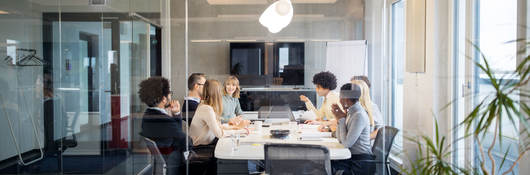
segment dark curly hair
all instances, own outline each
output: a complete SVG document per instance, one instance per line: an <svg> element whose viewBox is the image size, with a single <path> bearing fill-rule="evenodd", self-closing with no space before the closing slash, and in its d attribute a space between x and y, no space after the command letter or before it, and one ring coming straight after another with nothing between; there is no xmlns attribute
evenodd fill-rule
<svg viewBox="0 0 530 175"><path fill-rule="evenodd" d="M337 85L337 80L335 76L335 75L328 71L324 71L326 72L321 72L314 75L312 80L313 84L318 85L319 85L323 88L327 89L332 90L336 89Z"/></svg>
<svg viewBox="0 0 530 175"><path fill-rule="evenodd" d="M170 93L169 81L165 78L161 77L151 77L147 79L142 81L139 85L140 88L138 92L141 101L148 105L150 107L154 107L156 106L162 101L163 97L167 97Z"/></svg>

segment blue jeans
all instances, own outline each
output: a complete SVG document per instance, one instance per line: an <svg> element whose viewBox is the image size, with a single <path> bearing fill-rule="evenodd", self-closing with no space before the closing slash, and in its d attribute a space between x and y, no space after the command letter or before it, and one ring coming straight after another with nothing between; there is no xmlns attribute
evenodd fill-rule
<svg viewBox="0 0 530 175"><path fill-rule="evenodd" d="M264 170L265 166L264 167L264 162L260 160L249 160L248 163L248 169L249 173L253 173L260 172L262 170Z"/></svg>

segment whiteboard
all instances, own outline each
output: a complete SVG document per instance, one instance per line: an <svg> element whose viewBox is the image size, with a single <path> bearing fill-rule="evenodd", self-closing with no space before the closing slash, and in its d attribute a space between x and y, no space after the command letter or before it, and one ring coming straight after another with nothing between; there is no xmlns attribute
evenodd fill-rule
<svg viewBox="0 0 530 175"><path fill-rule="evenodd" d="M353 41L346 41L328 42L326 48L327 46L326 61L326 70L332 72L336 76L337 80L337 91L344 83L350 83L350 79L354 76L363 75L367 75L368 71L367 58L367 47L366 40L355 40Z"/></svg>

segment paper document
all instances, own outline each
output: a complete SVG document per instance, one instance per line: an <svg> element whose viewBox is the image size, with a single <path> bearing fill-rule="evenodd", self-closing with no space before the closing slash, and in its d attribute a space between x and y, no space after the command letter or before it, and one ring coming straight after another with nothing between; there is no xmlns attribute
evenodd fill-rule
<svg viewBox="0 0 530 175"><path fill-rule="evenodd" d="M330 138L331 136L331 132L305 132L300 134L300 138L306 139L311 138Z"/></svg>

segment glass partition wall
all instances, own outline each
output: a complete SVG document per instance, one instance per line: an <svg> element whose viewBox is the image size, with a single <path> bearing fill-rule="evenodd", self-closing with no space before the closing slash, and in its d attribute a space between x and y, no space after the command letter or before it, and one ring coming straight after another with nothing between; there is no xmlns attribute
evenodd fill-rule
<svg viewBox="0 0 530 175"><path fill-rule="evenodd" d="M234 1L200 0L198 1L187 1L172 10L173 34L185 33L184 37L172 42L173 50L184 50L185 54L172 51L172 82L173 92L179 97L187 96L186 86L180 83L189 81L188 76L194 73L204 73L207 80L218 80L224 89L226 84L232 84L231 75L238 78L240 90L237 99L242 110L242 117L255 122L250 127L250 134L241 140L240 146L226 138L220 138L216 144L215 154L217 165L217 174L245 174L266 169L265 165L271 161L259 162L269 156L263 146L276 141L268 139L268 133L255 139L255 129L263 121L266 131L281 127L281 122L276 123L270 119L274 112L280 113L285 112L284 117L289 122L290 112L295 120L299 121L322 119L321 123L332 122L330 104L338 102L339 90L344 84L349 83L354 76L369 76L368 44L365 38L365 1L357 0L301 1L297 0L263 1ZM327 139L318 137L313 141L296 141L290 140L297 137L303 140L305 130L299 128L281 143L288 144L305 144L322 145L331 152L331 164L336 164L338 160L345 159L332 156L343 147L336 139L327 144L319 141ZM315 74L327 71L335 76L336 80L327 77L314 79ZM291 169L301 171L308 170L312 168L291 165ZM381 109L379 104L371 108L374 114ZM380 174L386 172L386 166L378 166ZM190 135L195 132L193 124L198 116L194 115ZM381 120L377 121L383 127L386 116L381 116ZM323 108L322 112L314 113L312 105L317 109ZM286 16L275 14L285 9ZM224 148L234 146L236 151ZM189 167L192 173L194 164ZM233 116L241 115L236 111ZM385 153L385 149L377 149ZM350 157L348 150L346 156ZM312 154L309 152L300 154Z"/></svg>
<svg viewBox="0 0 530 175"><path fill-rule="evenodd" d="M315 1L295 0L265 1L186 0L180 1L158 0L95 0L77 1L55 0L38 1L30 0L8 0L0 2L0 55L1 59L0 128L2 141L0 145L0 174L150 174L158 169L159 161L146 145L146 139L141 135L144 115L148 107L138 96L140 82L150 77L163 76L169 80L172 99L178 100L184 109L190 106L183 103L191 93L189 76L193 73L204 73L208 80L217 80L223 88L230 75L239 79L239 103L242 113L236 113L253 122L248 128L249 138L259 138L255 141L241 140L239 152L233 147L228 130L218 141L223 146L210 153L214 165L185 158L185 174L194 174L213 165L213 174L245 174L256 171L264 171L264 154L240 152L246 149L264 151L264 145L271 142L322 146L331 153L331 162L350 158L350 151L333 138L336 132L329 105L338 100L340 88L355 76L369 76L373 61L368 58L368 43L365 37L365 0L323 0ZM300 125L293 129L292 121L304 122L319 119L331 125L316 140L302 141L304 127ZM287 139L270 140L268 130L285 127L293 131ZM182 131L193 139L191 118L195 118L194 113L182 113ZM202 156L194 140L186 140L182 153ZM370 104L372 113L389 114L380 104ZM313 79L315 75L326 71L334 75L336 80L329 77ZM264 136L254 137L258 123L263 123ZM388 116L377 118L379 126L385 126ZM318 125L313 125L310 134L318 135ZM386 167L378 166L379 172L387 172ZM270 119L275 117L285 118L279 122ZM231 147L227 155L224 147ZM320 112L314 112L321 108L328 108ZM378 96L374 90L370 96ZM275 16L281 12L285 16Z"/></svg>
<svg viewBox="0 0 530 175"><path fill-rule="evenodd" d="M45 1L19 0L1 2L0 13L0 43L2 92L0 96L2 116L0 120L2 131L0 166L0 174L136 174L149 164L147 152L139 136L141 117L146 107L138 98L137 92L139 82L152 75L161 75L161 46L160 1L100 1L73 1L53 0Z"/></svg>

